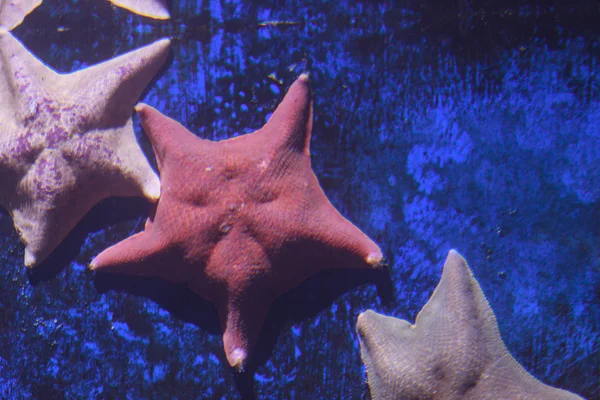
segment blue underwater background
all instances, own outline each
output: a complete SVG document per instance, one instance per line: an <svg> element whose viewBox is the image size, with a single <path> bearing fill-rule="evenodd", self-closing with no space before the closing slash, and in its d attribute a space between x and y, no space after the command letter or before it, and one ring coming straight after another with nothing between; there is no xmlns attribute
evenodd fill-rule
<svg viewBox="0 0 600 400"><path fill-rule="evenodd" d="M255 130L263 124L299 73L309 71L314 92L314 125L311 149L313 168L332 204L380 245L389 263L389 272L355 271L324 271L282 297L273 305L248 371L236 376L225 359L216 311L211 304L182 287L156 280L91 273L85 267L98 252L142 229L150 206L142 199L108 199L93 209L42 267L27 271L23 264L23 248L6 211L0 211L0 399L194 399L199 398L369 399L355 328L357 314L369 308L413 322L440 279L442 262L451 247L464 254L497 316L502 337L513 356L538 379L592 399L600 399L600 6L597 0L564 2L540 1L257 1L223 0L170 2L172 21L153 21L110 6L105 0L45 1L13 32L33 53L58 71L67 72L94 64L166 36L174 38L170 60L142 100L178 120L200 137L219 140ZM155 166L150 144L134 118L141 145Z"/></svg>

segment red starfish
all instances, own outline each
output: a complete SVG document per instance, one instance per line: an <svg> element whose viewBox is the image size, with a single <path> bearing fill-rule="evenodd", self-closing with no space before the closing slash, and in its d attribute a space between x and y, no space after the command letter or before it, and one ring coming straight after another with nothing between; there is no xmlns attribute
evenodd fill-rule
<svg viewBox="0 0 600 400"><path fill-rule="evenodd" d="M383 259L379 247L337 211L326 198L311 168L309 147L312 124L312 104L308 75L303 74L293 85L266 125L258 131L216 143L196 137L177 122L142 104L136 107L142 124L154 147L161 178L161 198L146 224L145 230L105 250L92 261L91 269L137 275L159 276L175 283L184 282L198 294L214 302L220 315L225 351L229 364L242 371L250 349L254 345L271 302L278 296L320 270L335 267L378 267Z"/></svg>

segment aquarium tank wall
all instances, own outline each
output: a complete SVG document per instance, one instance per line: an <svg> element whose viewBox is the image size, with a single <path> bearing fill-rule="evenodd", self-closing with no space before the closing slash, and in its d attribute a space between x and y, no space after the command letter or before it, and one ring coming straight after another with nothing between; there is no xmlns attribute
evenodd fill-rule
<svg viewBox="0 0 600 400"><path fill-rule="evenodd" d="M425 1L67 0L0 0L0 399L324 399L455 398L600 399L600 3L596 1Z"/></svg>

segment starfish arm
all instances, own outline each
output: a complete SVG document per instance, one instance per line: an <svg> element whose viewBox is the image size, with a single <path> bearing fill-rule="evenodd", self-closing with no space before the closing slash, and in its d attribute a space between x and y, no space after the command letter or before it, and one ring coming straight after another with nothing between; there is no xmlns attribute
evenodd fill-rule
<svg viewBox="0 0 600 400"><path fill-rule="evenodd" d="M295 242L312 244L312 250L307 252L307 256L317 258L322 262L327 262L330 268L380 268L383 258L381 250L367 235L340 214L325 197L319 187L319 193L316 198L312 195L310 200L306 201L297 209L288 208L286 203L277 204L272 207L262 216L264 220L263 225L270 232L262 231L261 236L266 237L274 237L278 231L282 238L291 238ZM294 221L293 225L289 221Z"/></svg>
<svg viewBox="0 0 600 400"><path fill-rule="evenodd" d="M170 18L168 7L163 0L108 0L114 5L128 10L136 14L151 18L163 20Z"/></svg>
<svg viewBox="0 0 600 400"><path fill-rule="evenodd" d="M352 255L361 260L369 266L377 268L380 267L383 257L382 253L378 245L357 227L344 217L332 206L328 203L320 212L308 221L308 225L314 230L311 235L316 241L324 243L334 249L339 250ZM341 263L336 265L342 268L352 267L352 263L345 264ZM356 267L365 267L359 263Z"/></svg>
<svg viewBox="0 0 600 400"><path fill-rule="evenodd" d="M90 265L90 269L110 273L121 273L126 275L151 276L157 276L173 281L173 278L167 278L165 270L172 266L173 263L167 261L170 251L170 246L162 237L148 230L148 224L145 231L137 233L118 243L106 249L93 259Z"/></svg>
<svg viewBox="0 0 600 400"><path fill-rule="evenodd" d="M99 121L87 121L91 123L97 122L104 126L123 126L132 115L132 107L139 98L143 91L167 59L170 43L169 39L162 39L141 48L129 52L99 64L68 74L63 75L61 89L71 97L75 97L75 104L81 104L88 108L88 115L96 115L98 110L102 110ZM73 93L73 87L79 88L77 92Z"/></svg>
<svg viewBox="0 0 600 400"><path fill-rule="evenodd" d="M36 163L19 182L15 191L7 195L6 206L25 245L25 265L29 267L37 265L47 257L66 236L84 214L91 208L93 201L88 197L79 198L75 201L69 201L69 196L75 188L75 182L76 178L71 168L67 166L63 159L49 152L40 157Z"/></svg>
<svg viewBox="0 0 600 400"><path fill-rule="evenodd" d="M275 286L271 280L273 276L268 254L259 242L245 229L233 228L212 248L201 280L197 280L190 288L199 294L211 299L217 307L223 332L224 348L229 364L237 370L242 371L256 341L271 302L277 295Z"/></svg>
<svg viewBox="0 0 600 400"><path fill-rule="evenodd" d="M583 400L583 398L571 392L550 386L540 381L526 371L516 359L507 351L507 353L484 371L481 375L479 386L480 390L474 392L472 398L492 398L539 400L551 399L560 400ZM491 397L489 393L493 394Z"/></svg>
<svg viewBox="0 0 600 400"><path fill-rule="evenodd" d="M356 328L359 337L360 351L362 360L365 365L370 392L373 399L390 399L397 398L401 392L403 398L426 398L425 394L433 394L436 388L431 385L432 379L419 379L422 375L428 372L422 368L427 364L428 359L427 348L422 348L420 342L416 340L414 327L407 321L379 314L371 310L367 310L358 316ZM397 344L401 340L407 345L401 346ZM398 360L404 360L400 364Z"/></svg>
<svg viewBox="0 0 600 400"><path fill-rule="evenodd" d="M135 196L141 193L149 200L156 202L160 195L160 181L138 144L133 133L132 122L130 119L125 129L129 132L119 135L119 144L116 149L116 159L115 164L119 169L123 178L124 184L113 192L126 196Z"/></svg>
<svg viewBox="0 0 600 400"><path fill-rule="evenodd" d="M0 73L3 77L0 77L0 105L7 112L15 113L15 117L21 121L34 118L38 110L40 99L48 96L42 88L41 82L52 82L58 75L55 71L48 67L34 55L17 39L9 32L0 27ZM18 114L20 112L25 114Z"/></svg>
<svg viewBox="0 0 600 400"><path fill-rule="evenodd" d="M26 267L35 267L45 260L48 256L60 243L67 235L70 230L75 226L76 222L71 217L67 220L59 220L57 212L44 207L40 204L35 205L32 204L9 211L14 222L16 229L20 236L25 246L24 253L24 263ZM73 211L78 215L82 215L86 212Z"/></svg>
<svg viewBox="0 0 600 400"><path fill-rule="evenodd" d="M169 156L172 160L182 159L181 154L192 149L196 149L199 142L209 145L210 141L204 140L197 137L178 122L164 115L152 107L146 104L140 103L135 108L139 116L141 124L153 146L159 169L162 171L165 158Z"/></svg>
<svg viewBox="0 0 600 400"><path fill-rule="evenodd" d="M230 365L239 372L243 372L250 353L257 340L262 326L268 312L269 302L259 293L247 294L230 289L227 302L224 306L218 307L223 331L223 341L226 357Z"/></svg>
<svg viewBox="0 0 600 400"><path fill-rule="evenodd" d="M451 249L445 261L440 281L429 300L418 314L416 318L415 325L425 330L439 332L441 340L455 340L459 334L466 335L460 343L466 343L470 341L487 344L488 351L492 351L494 359L506 353L506 349L501 340L495 316L465 260L458 252Z"/></svg>
<svg viewBox="0 0 600 400"><path fill-rule="evenodd" d="M0 26L6 27L8 30L12 30L22 22L26 15L27 15L42 3L42 0L0 0Z"/></svg>
<svg viewBox="0 0 600 400"><path fill-rule="evenodd" d="M114 196L137 196L141 195L154 202L158 200L160 193L160 182L136 140L133 130L133 123L130 118L123 127L89 131L79 141L71 141L64 144L61 150L63 155L78 172L82 179L95 179L100 186L91 189L105 197Z"/></svg>
<svg viewBox="0 0 600 400"><path fill-rule="evenodd" d="M290 150L309 155L309 148L312 129L312 121L313 117L311 92L308 74L302 74L292 85L279 105L263 128L257 132L263 135L268 136L269 140L277 148L276 152L280 152L284 154Z"/></svg>

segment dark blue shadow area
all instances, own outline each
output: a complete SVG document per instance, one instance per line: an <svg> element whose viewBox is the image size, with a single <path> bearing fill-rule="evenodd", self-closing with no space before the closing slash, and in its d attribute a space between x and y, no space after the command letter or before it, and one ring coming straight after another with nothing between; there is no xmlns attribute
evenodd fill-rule
<svg viewBox="0 0 600 400"><path fill-rule="evenodd" d="M27 275L31 284L35 286L53 278L79 256L92 258L93 254L88 254L86 237L89 232L96 232L104 228L108 225L114 225L116 231L124 226L123 221L137 219L137 229L141 228L151 206L144 198L109 198L100 202L82 219L53 253L37 267L32 269L27 269ZM106 240L110 241L112 237L108 236Z"/></svg>
<svg viewBox="0 0 600 400"><path fill-rule="evenodd" d="M375 271L361 270L327 270L318 274L279 298L273 305L263 326L260 338L253 353L252 358L243 373L234 375L235 384L242 398L256 398L256 391L254 387L254 378L256 371L276 355L274 348L282 330L291 323L297 324L308 318L314 318L322 309L330 307L341 295L369 283L376 285L380 298L388 305L393 297L393 288L386 270ZM218 316L213 305L195 294L184 285L176 285L156 278L128 277L99 273L94 277L94 286L101 294L110 291L121 292L147 299L156 303L174 318L187 324L192 324L213 336L218 343L221 333ZM121 315L129 329L139 335L152 335L154 327L137 313ZM234 370L229 368L223 353L218 357L224 368L233 374ZM315 386L319 383L309 379L302 382L302 386ZM170 392L179 391L177 384L174 380ZM160 351L168 357L169 349L164 347ZM142 396L152 396L152 387L147 393L142 393ZM118 390L113 395L118 396Z"/></svg>

